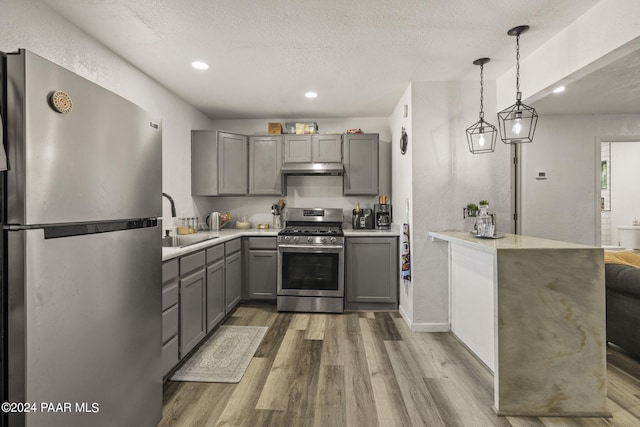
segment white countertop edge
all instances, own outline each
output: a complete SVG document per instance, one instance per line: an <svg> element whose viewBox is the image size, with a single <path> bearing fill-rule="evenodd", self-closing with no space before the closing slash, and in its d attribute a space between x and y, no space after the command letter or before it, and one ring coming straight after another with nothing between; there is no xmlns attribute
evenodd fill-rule
<svg viewBox="0 0 640 427"><path fill-rule="evenodd" d="M229 230L199 232L198 235L204 236L209 235L216 238L208 240L180 248L162 247L162 262L213 246L238 238L245 237L276 237L281 229L270 229L266 230L250 229L227 229ZM384 237L382 236L396 237L400 235L398 228L393 228L390 230L363 230L343 229L345 237Z"/></svg>
<svg viewBox="0 0 640 427"><path fill-rule="evenodd" d="M253 229L228 229L230 230L210 231L196 233L203 236L208 235L216 238L208 240L180 248L162 247L162 262L178 257L232 240L242 237L276 237L280 229L274 229L263 230Z"/></svg>
<svg viewBox="0 0 640 427"><path fill-rule="evenodd" d="M343 229L345 237L381 237L385 236L392 237L397 237L401 234L399 230L393 228L390 230L366 229Z"/></svg>
<svg viewBox="0 0 640 427"><path fill-rule="evenodd" d="M484 239L475 237L468 232L454 231L443 231L441 232L429 232L429 236L435 241L445 241L458 244L489 253L494 253L498 250L554 249L583 249L602 250L602 248L561 241L505 233L503 238L497 239Z"/></svg>

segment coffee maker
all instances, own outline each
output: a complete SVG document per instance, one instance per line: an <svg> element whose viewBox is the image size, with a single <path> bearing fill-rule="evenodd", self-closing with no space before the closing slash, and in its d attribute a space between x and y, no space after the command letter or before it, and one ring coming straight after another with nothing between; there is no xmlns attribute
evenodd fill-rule
<svg viewBox="0 0 640 427"><path fill-rule="evenodd" d="M374 218L375 228L378 229L389 230L391 227L392 218L391 209L391 204L374 204Z"/></svg>
<svg viewBox="0 0 640 427"><path fill-rule="evenodd" d="M358 208L353 210L353 229L373 229L374 227L373 215L371 209L362 209Z"/></svg>

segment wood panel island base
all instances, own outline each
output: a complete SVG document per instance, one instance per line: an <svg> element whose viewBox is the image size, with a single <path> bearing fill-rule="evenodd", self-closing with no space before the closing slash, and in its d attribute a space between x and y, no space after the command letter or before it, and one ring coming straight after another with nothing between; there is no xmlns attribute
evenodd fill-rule
<svg viewBox="0 0 640 427"><path fill-rule="evenodd" d="M430 232L433 241L448 241L449 279L451 302L451 331L494 372L494 409L499 416L612 416L607 410L604 264L603 249L569 243L510 234L500 239L479 239L466 232Z"/></svg>

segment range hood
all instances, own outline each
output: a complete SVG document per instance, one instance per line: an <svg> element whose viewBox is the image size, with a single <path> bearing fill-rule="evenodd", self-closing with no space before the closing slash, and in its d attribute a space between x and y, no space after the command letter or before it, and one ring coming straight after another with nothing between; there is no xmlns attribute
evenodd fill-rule
<svg viewBox="0 0 640 427"><path fill-rule="evenodd" d="M324 175L339 176L343 175L344 168L342 163L288 163L282 165L281 172L286 175Z"/></svg>

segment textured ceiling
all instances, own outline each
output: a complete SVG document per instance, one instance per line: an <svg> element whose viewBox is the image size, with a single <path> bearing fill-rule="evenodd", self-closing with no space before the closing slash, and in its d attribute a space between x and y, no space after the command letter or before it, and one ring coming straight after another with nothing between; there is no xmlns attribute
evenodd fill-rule
<svg viewBox="0 0 640 427"><path fill-rule="evenodd" d="M492 62L485 66L486 79L494 79L514 66L514 39L505 34L513 26L527 24L533 28L520 39L524 57L593 6L598 0L538 0L524 1L502 0L379 0L357 1L331 0L135 0L41 0L66 18L160 83L212 118L308 118L389 116L410 81L478 79L478 69L471 62L480 57L491 56ZM207 72L197 72L189 66L193 60L203 60L212 66ZM311 101L302 95L309 90L318 91L319 97Z"/></svg>
<svg viewBox="0 0 640 427"><path fill-rule="evenodd" d="M640 50L637 50L583 77L568 85L566 91L560 94L550 94L531 104L541 114L622 114L631 113L640 114Z"/></svg>

